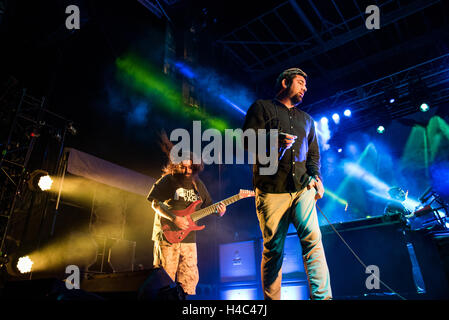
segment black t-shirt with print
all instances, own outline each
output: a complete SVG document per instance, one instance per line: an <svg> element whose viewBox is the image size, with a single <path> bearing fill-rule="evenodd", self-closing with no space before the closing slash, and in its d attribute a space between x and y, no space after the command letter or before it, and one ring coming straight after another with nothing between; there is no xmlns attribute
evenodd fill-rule
<svg viewBox="0 0 449 320"><path fill-rule="evenodd" d="M212 200L203 182L197 177L195 179L196 189L192 179L180 174L169 174L160 178L152 187L147 198L149 201L156 200L164 203L172 210L181 210L186 209L189 205L197 200L202 200L201 209L212 204ZM165 219L156 214L153 229L153 240L160 240L161 226L160 221ZM187 243L191 243L196 242L195 232L191 232L182 242Z"/></svg>

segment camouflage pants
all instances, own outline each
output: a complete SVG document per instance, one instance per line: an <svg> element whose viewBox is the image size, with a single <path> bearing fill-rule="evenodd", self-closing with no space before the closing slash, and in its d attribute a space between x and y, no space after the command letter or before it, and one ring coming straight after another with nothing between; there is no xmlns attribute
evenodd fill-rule
<svg viewBox="0 0 449 320"><path fill-rule="evenodd" d="M162 267L172 279L174 281L178 281L186 294L192 295L196 295L196 287L199 280L199 274L197 264L197 250L196 243L179 243L171 244L165 241L154 241L154 265L157 267Z"/></svg>

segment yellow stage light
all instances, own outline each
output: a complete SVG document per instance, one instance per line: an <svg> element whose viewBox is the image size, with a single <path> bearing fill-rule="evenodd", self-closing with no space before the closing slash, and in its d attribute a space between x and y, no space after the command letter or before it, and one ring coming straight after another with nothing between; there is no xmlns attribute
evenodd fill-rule
<svg viewBox="0 0 449 320"><path fill-rule="evenodd" d="M28 257L30 256L20 257L17 263L17 269L22 273L27 273L31 272L33 261Z"/></svg>
<svg viewBox="0 0 449 320"><path fill-rule="evenodd" d="M40 177L38 184L38 185L42 191L50 190L52 185L53 181L49 175L44 176Z"/></svg>
<svg viewBox="0 0 449 320"><path fill-rule="evenodd" d="M28 185L30 189L31 190L37 192L50 190L53 182L53 180L50 176L48 172L43 170L37 169L39 170L34 170L29 176L28 181Z"/></svg>

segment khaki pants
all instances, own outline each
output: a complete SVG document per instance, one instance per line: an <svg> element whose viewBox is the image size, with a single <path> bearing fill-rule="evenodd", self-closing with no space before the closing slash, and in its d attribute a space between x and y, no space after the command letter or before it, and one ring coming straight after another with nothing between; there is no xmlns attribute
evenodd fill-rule
<svg viewBox="0 0 449 320"><path fill-rule="evenodd" d="M199 274L197 264L197 250L196 243L183 243L171 244L165 241L154 241L154 267L162 267L172 279L174 281L178 281L186 294L192 295L196 295L196 289L199 279Z"/></svg>
<svg viewBox="0 0 449 320"><path fill-rule="evenodd" d="M308 190L306 188L298 192L292 193L266 193L256 188L256 208L264 244L261 267L262 279L262 284L265 299L281 299L282 267L284 244L290 222L294 224L299 237L302 249L304 263L309 282L310 293L311 299L332 299L329 274L321 239L321 235L315 205L315 196L316 192L314 188Z"/></svg>

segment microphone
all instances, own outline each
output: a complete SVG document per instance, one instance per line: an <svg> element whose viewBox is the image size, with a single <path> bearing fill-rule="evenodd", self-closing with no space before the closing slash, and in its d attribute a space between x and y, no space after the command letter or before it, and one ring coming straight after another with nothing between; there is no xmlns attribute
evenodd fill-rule
<svg viewBox="0 0 449 320"><path fill-rule="evenodd" d="M288 148L283 148L282 146L279 150L279 151L281 154L279 158L279 162L282 159L287 149ZM297 138L297 136L286 133L280 132L279 135L284 136L284 137L288 135L291 136L293 136L293 139L296 140ZM294 141L293 142L294 144Z"/></svg>

